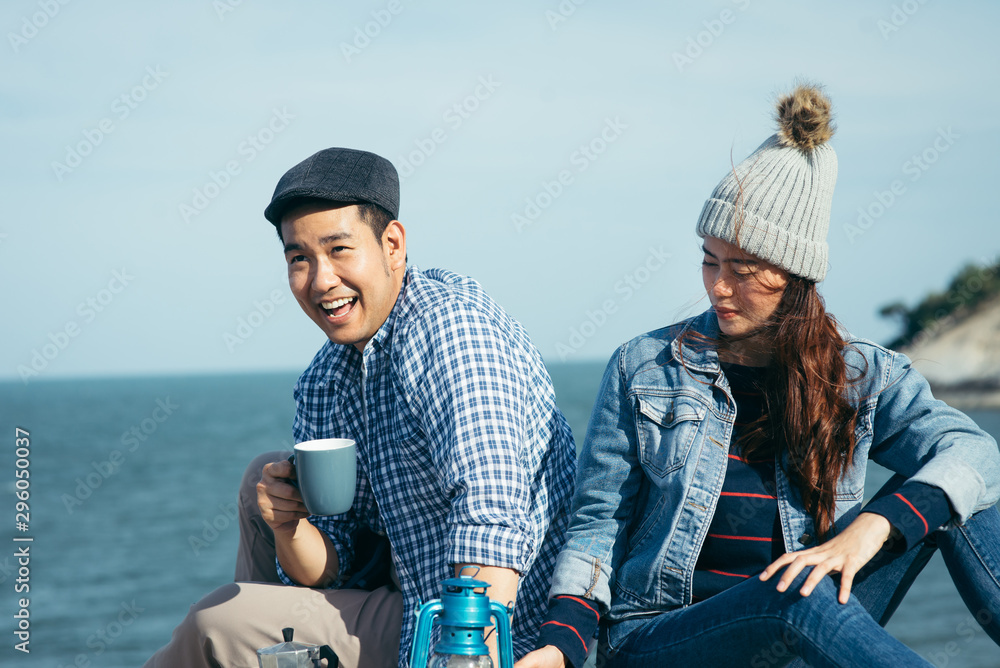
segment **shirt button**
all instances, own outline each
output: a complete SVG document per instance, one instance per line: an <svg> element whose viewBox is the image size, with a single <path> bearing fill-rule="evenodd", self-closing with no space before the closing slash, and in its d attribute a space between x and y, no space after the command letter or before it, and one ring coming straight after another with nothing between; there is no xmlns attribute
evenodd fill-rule
<svg viewBox="0 0 1000 668"><path fill-rule="evenodd" d="M803 545L809 545L813 542L813 538L811 534L808 533L804 533L799 537L798 542Z"/></svg>

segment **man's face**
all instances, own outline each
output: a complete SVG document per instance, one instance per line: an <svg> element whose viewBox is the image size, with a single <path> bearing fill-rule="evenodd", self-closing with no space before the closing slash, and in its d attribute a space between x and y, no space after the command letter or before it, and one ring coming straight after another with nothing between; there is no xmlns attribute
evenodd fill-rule
<svg viewBox="0 0 1000 668"><path fill-rule="evenodd" d="M397 298L405 271L405 233L399 221L391 222L380 239L376 239L371 229L362 218L356 204L324 209L322 205L310 204L293 209L283 217L281 225L290 289L304 311L335 344L353 345L360 351L386 320Z"/></svg>

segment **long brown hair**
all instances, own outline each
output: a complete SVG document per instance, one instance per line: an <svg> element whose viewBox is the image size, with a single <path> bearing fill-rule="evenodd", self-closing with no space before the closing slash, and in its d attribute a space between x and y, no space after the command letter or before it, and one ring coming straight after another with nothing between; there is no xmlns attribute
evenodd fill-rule
<svg viewBox="0 0 1000 668"><path fill-rule="evenodd" d="M815 282L790 274L779 304L770 318L740 340L751 336L764 338L771 353L761 387L764 397L763 414L745 429L734 447L747 459L764 459L787 452L787 473L799 491L806 509L814 521L819 538L824 538L833 526L838 482L853 462L857 411L848 398L850 389L864 371L853 377L849 375L843 352L847 344L839 332L835 318L827 312ZM724 351L734 339L721 335L715 340L689 328L681 334L679 343L696 350L711 346Z"/></svg>
<svg viewBox="0 0 1000 668"><path fill-rule="evenodd" d="M849 387L857 378L850 378L843 355L846 343L838 330L836 320L826 312L824 301L817 291L815 282L791 275L777 309L761 333L771 342L772 354L763 388L765 400L763 416L749 427L738 445L746 456L753 459L755 453L787 452L788 475L797 486L806 509L814 520L819 537L825 537L833 526L838 481L853 462L857 412L848 399Z"/></svg>

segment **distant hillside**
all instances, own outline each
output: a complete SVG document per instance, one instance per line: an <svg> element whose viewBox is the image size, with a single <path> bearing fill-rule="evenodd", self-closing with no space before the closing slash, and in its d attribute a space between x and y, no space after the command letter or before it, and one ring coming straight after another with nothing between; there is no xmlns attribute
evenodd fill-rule
<svg viewBox="0 0 1000 668"><path fill-rule="evenodd" d="M930 294L915 306L910 309L899 301L884 307L879 311L881 316L897 320L902 327L898 337L886 345L890 348L897 349L919 344L922 339L954 326L978 310L981 305L1000 295L1000 257L992 263L967 265L957 273L944 291Z"/></svg>
<svg viewBox="0 0 1000 668"><path fill-rule="evenodd" d="M900 319L903 331L889 346L901 350L913 360L915 366L930 382L936 395L948 402L966 408L980 407L1000 408L1000 261L989 265L968 265L952 280L946 291L930 295L911 310L897 303L882 309L882 315Z"/></svg>
<svg viewBox="0 0 1000 668"><path fill-rule="evenodd" d="M968 408L977 407L1000 408L1000 296L983 305L972 314L955 324L938 330L935 334L916 338L913 344L902 349L913 361L914 365L930 382L937 396L952 404Z"/></svg>

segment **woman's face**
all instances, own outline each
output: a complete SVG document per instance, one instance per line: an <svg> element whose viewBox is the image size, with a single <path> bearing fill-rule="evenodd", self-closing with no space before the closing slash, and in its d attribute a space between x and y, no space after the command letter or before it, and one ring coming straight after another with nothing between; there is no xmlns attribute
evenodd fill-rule
<svg viewBox="0 0 1000 668"><path fill-rule="evenodd" d="M718 318L720 331L726 336L737 337L746 335L767 322L779 304L788 281L788 273L768 262L747 254L735 245L714 237L705 237L703 245L704 257L702 268L704 285Z"/></svg>

